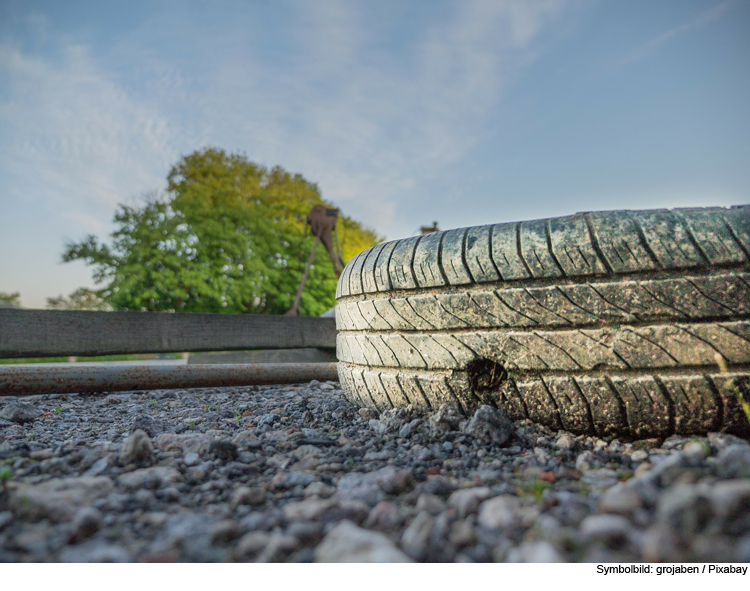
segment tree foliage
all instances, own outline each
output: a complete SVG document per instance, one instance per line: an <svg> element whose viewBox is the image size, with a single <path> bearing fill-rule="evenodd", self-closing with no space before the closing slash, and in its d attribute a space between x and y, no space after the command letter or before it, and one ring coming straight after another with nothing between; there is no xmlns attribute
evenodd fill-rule
<svg viewBox="0 0 750 591"><path fill-rule="evenodd" d="M101 299L96 291L86 288L78 288L67 297L61 295L57 297L47 297L47 308L55 310L93 310L108 311L112 309L111 305Z"/></svg>
<svg viewBox="0 0 750 591"><path fill-rule="evenodd" d="M291 306L313 243L305 219L313 205L320 203L331 206L321 198L318 187L298 174L291 174L280 167L268 168L248 161L245 156L208 148L185 156L169 171L167 194L161 197L152 194L137 205L120 205L115 215L116 228L109 246L91 235L80 242L66 244L63 261L84 260L94 266L94 280L105 285L98 293L116 309L127 310L256 313L282 314ZM300 314L317 315L335 305L336 276L326 250L319 247L299 308ZM339 239L345 260L381 241L377 235L346 216L339 216Z"/></svg>
<svg viewBox="0 0 750 591"><path fill-rule="evenodd" d="M6 293L8 292L0 292L0 308L4 307L9 308L21 308L20 297L20 292Z"/></svg>

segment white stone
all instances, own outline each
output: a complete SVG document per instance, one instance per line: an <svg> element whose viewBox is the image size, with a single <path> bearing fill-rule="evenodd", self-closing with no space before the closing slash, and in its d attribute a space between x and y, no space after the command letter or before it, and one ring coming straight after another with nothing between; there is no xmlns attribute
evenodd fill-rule
<svg viewBox="0 0 750 591"><path fill-rule="evenodd" d="M417 560L424 558L428 548L430 538L434 525L434 520L428 512L424 511L419 513L409 526L404 531L401 538L401 547L408 555Z"/></svg>
<svg viewBox="0 0 750 591"><path fill-rule="evenodd" d="M201 461L200 457L197 453L193 452L189 452L185 454L184 461L185 464L190 467L194 466L200 463Z"/></svg>
<svg viewBox="0 0 750 591"><path fill-rule="evenodd" d="M119 457L120 461L124 466L132 463L141 464L147 463L148 464L152 463L154 459L153 446L151 440L146 432L140 429L136 429L125 441L122 446Z"/></svg>
<svg viewBox="0 0 750 591"><path fill-rule="evenodd" d="M340 523L328 533L315 550L315 558L317 562L330 563L389 563L412 562L410 558L395 546L391 540L381 533L366 530L358 527L349 521L345 520Z"/></svg>
<svg viewBox="0 0 750 591"><path fill-rule="evenodd" d="M182 478L181 474L176 468L168 466L154 466L156 467L145 468L126 473L119 476L119 483L130 489L138 489L143 487L156 489L170 483L180 482Z"/></svg>
<svg viewBox="0 0 750 591"><path fill-rule="evenodd" d="M575 446L575 440L571 435L565 434L558 438L556 444L558 449L565 450L572 450Z"/></svg>
<svg viewBox="0 0 750 591"><path fill-rule="evenodd" d="M636 462L641 462L649 459L649 454L644 450L635 450L631 455L631 461Z"/></svg>
<svg viewBox="0 0 750 591"><path fill-rule="evenodd" d="M319 481L310 483L305 489L304 492L305 497L309 497L316 496L323 499L331 497L336 491L336 488Z"/></svg>
<svg viewBox="0 0 750 591"><path fill-rule="evenodd" d="M82 477L78 478L54 479L36 485L20 484L9 485L9 508L19 517L33 521L45 518L55 522L65 522L73 519L78 510L83 507L90 506L95 500L108 496L114 489L113 481L106 477Z"/></svg>
<svg viewBox="0 0 750 591"><path fill-rule="evenodd" d="M592 540L599 540L607 542L611 542L624 539L628 534L631 528L630 522L624 517L620 515L592 515L585 518L581 524L580 529L585 538Z"/></svg>
<svg viewBox="0 0 750 591"><path fill-rule="evenodd" d="M635 489L624 484L619 484L605 491L599 503L599 509L604 513L615 514L627 516L632 514L642 507L642 501L639 494Z"/></svg>
<svg viewBox="0 0 750 591"><path fill-rule="evenodd" d="M520 503L517 498L509 495L501 495L485 501L479 507L478 521L479 525L492 529L504 529L512 526L521 518L518 514L520 507Z"/></svg>
<svg viewBox="0 0 750 591"><path fill-rule="evenodd" d="M475 512L480 503L491 496L493 491L488 487L473 487L475 488L461 489L456 491L451 494L448 500L448 505L456 509L458 513L458 517L462 519L468 515Z"/></svg>
<svg viewBox="0 0 750 591"><path fill-rule="evenodd" d="M559 553L551 543L547 541L540 541L536 542L527 542L522 544L520 548L520 552L523 562L528 563L561 563L565 562Z"/></svg>
<svg viewBox="0 0 750 591"><path fill-rule="evenodd" d="M336 501L327 499L324 500L312 497L303 501L289 503L283 506L283 510L284 514L289 521L314 521L320 519L323 514L330 509L336 506Z"/></svg>

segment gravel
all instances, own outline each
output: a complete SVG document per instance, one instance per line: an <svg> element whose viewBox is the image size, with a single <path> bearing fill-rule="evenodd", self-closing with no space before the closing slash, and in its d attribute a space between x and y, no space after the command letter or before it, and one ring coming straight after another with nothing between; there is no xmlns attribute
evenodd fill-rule
<svg viewBox="0 0 750 591"><path fill-rule="evenodd" d="M0 399L0 561L115 562L192 561L321 562L580 562L668 561L741 562L750 557L750 443L727 434L632 442L553 431L526 421L512 422L500 411L486 405L467 417L447 405L425 415L408 408L379 413L348 403L336 382L295 385L82 395L54 395Z"/></svg>

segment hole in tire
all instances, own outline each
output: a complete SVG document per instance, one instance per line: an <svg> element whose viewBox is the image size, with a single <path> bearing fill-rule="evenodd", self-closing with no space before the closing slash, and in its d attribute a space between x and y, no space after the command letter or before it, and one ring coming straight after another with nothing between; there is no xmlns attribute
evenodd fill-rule
<svg viewBox="0 0 750 591"><path fill-rule="evenodd" d="M469 363L466 368L470 383L475 392L486 392L498 390L503 383L508 379L508 372L500 363L484 358L479 358Z"/></svg>

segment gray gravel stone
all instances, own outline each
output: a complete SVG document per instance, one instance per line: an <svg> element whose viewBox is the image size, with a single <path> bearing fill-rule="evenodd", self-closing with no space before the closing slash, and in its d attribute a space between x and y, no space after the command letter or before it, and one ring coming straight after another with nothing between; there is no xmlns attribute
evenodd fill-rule
<svg viewBox="0 0 750 591"><path fill-rule="evenodd" d="M447 507L446 501L435 495L427 493L423 493L418 497L415 509L418 512L426 511L432 515L437 515L443 512Z"/></svg>
<svg viewBox="0 0 750 591"><path fill-rule="evenodd" d="M708 493L711 503L711 507L713 514L712 526L723 533L737 538L746 534L750 534L750 479L719 481Z"/></svg>
<svg viewBox="0 0 750 591"><path fill-rule="evenodd" d="M491 444L504 445L509 441L513 433L513 424L502 410L497 409L487 405L482 405L474 414L464 429L466 433L474 437L479 443L487 445Z"/></svg>
<svg viewBox="0 0 750 591"><path fill-rule="evenodd" d="M363 529L358 527L349 521L343 521L329 532L315 550L315 561L327 563L342 562L367 563L388 563L411 562L410 558L395 546L387 537L380 533Z"/></svg>
<svg viewBox="0 0 750 591"><path fill-rule="evenodd" d="M219 460L225 462L237 460L238 455L238 450L237 446L234 442L225 440L211 441L208 452L210 455Z"/></svg>
<svg viewBox="0 0 750 591"><path fill-rule="evenodd" d="M103 515L99 510L93 507L84 507L78 511L73 521L73 528L76 540L82 540L90 537L100 530L104 523Z"/></svg>
<svg viewBox="0 0 750 591"><path fill-rule="evenodd" d="M305 489L304 493L306 497L312 496L316 496L322 498L329 498L336 492L336 488L328 485L322 482L317 481L309 484Z"/></svg>
<svg viewBox="0 0 750 591"><path fill-rule="evenodd" d="M134 419L132 427L132 431L141 430L145 432L150 438L154 438L163 432L164 430L161 422L146 414L139 414Z"/></svg>
<svg viewBox="0 0 750 591"><path fill-rule="evenodd" d="M266 490L260 487L240 487L233 494L231 503L234 508L241 505L260 505L264 503L266 498Z"/></svg>
<svg viewBox="0 0 750 591"><path fill-rule="evenodd" d="M13 423L24 424L32 422L41 416L43 412L33 405L25 402L13 402L0 409L0 418L4 419Z"/></svg>
<svg viewBox="0 0 750 591"><path fill-rule="evenodd" d="M506 529L515 525L519 518L518 511L520 507L520 502L516 497L508 495L500 495L482 503L479 508L478 519L479 525L491 529Z"/></svg>
<svg viewBox="0 0 750 591"><path fill-rule="evenodd" d="M119 457L122 465L135 464L150 465L154 459L154 450L151 440L145 431L138 429L131 434L124 443L121 449Z"/></svg>
<svg viewBox="0 0 750 591"><path fill-rule="evenodd" d="M144 488L156 489L174 483L180 482L182 477L178 470L172 467L166 466L155 466L148 468L144 468L120 475L118 483L128 489L133 490L146 487Z"/></svg>
<svg viewBox="0 0 750 591"><path fill-rule="evenodd" d="M109 543L103 543L99 540L94 540L78 546L64 548L60 554L60 562L67 563L126 563L133 561L132 555L126 550L120 546Z"/></svg>
<svg viewBox="0 0 750 591"><path fill-rule="evenodd" d="M439 409L428 417L429 426L433 433L440 434L449 431L454 431L458 430L461 423L464 419L452 405L444 404L439 407Z"/></svg>
<svg viewBox="0 0 750 591"><path fill-rule="evenodd" d="M645 461L649 459L649 455L647 451L641 449L634 451L631 455L631 461L636 462L641 462Z"/></svg>
<svg viewBox="0 0 750 591"><path fill-rule="evenodd" d="M627 518L620 515L592 515L585 518L581 524L580 530L583 536L588 540L602 542L612 546L618 546L624 543L631 529L631 525Z"/></svg>
<svg viewBox="0 0 750 591"><path fill-rule="evenodd" d="M11 511L4 511L0 513L0 532L13 521L13 515Z"/></svg>
<svg viewBox="0 0 750 591"><path fill-rule="evenodd" d="M491 489L487 487L475 487L471 488L458 490L452 493L448 500L448 505L456 509L458 514L458 517L462 519L468 515L475 512L480 503L492 495Z"/></svg>
<svg viewBox="0 0 750 591"><path fill-rule="evenodd" d="M744 444L731 445L722 450L717 457L718 462L722 466L724 475L729 478L750 478L750 445Z"/></svg>
<svg viewBox="0 0 750 591"><path fill-rule="evenodd" d="M191 467L196 465L200 463L201 461L200 457L197 453L193 452L187 452L184 457L184 462L186 466Z"/></svg>
<svg viewBox="0 0 750 591"><path fill-rule="evenodd" d="M434 527L434 519L428 512L424 511L419 513L411 523L404 531L401 538L401 547L408 555L416 560L422 560L427 554L431 535Z"/></svg>
<svg viewBox="0 0 750 591"><path fill-rule="evenodd" d="M643 506L641 497L634 487L621 484L608 489L602 496L599 505L599 510L605 513L616 514L626 516L630 516Z"/></svg>
<svg viewBox="0 0 750 591"><path fill-rule="evenodd" d="M78 477L80 478L52 479L36 485L15 483L10 487L8 505L15 515L20 518L31 521L37 521L41 519L47 519L53 522L66 522L72 520L79 509L92 504L96 500L107 496L114 490L113 481L106 477Z"/></svg>

